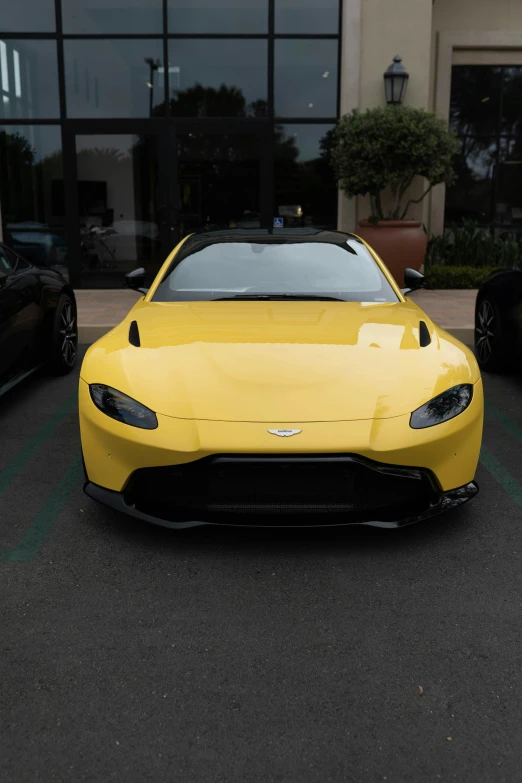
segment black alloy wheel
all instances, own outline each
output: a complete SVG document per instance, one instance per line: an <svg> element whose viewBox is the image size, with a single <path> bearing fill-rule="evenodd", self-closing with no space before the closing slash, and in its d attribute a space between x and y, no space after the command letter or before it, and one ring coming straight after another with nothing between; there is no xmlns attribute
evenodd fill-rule
<svg viewBox="0 0 522 783"><path fill-rule="evenodd" d="M487 297L482 297L477 302L475 316L475 348L477 360L482 370L490 372L497 372L506 368L507 360L502 331L502 324L497 305L493 300Z"/></svg>
<svg viewBox="0 0 522 783"><path fill-rule="evenodd" d="M77 313L74 301L65 293L61 295L55 314L50 352L50 369L56 374L67 374L74 368L77 356L78 335L77 322Z"/></svg>

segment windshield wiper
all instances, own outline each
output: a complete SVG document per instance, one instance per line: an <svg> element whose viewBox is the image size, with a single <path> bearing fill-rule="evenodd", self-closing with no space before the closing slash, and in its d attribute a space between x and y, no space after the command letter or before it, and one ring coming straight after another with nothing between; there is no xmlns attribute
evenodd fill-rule
<svg viewBox="0 0 522 783"><path fill-rule="evenodd" d="M324 295L288 294L240 294L232 296L213 299L212 301L223 301L242 300L251 301L255 300L274 301L282 300L321 301L341 301L345 302L346 300L336 297Z"/></svg>

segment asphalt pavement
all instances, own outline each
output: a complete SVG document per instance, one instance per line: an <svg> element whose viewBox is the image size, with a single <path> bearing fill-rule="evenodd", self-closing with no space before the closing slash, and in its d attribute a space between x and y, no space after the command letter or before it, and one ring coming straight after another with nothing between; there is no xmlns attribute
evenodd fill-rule
<svg viewBox="0 0 522 783"><path fill-rule="evenodd" d="M285 531L200 528L179 532L149 527L97 505L83 495L76 408L77 374L62 379L35 377L2 399L0 410L0 781L87 781L316 782L522 781L522 377L484 376L487 405L483 452L477 475L480 495L456 512L398 531L359 528Z"/></svg>

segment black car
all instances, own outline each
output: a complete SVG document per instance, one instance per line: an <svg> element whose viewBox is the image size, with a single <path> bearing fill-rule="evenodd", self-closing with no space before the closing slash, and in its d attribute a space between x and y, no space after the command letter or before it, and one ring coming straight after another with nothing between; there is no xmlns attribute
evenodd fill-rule
<svg viewBox="0 0 522 783"><path fill-rule="evenodd" d="M522 266L495 272L478 291L475 310L475 346L477 359L481 369L490 372L501 372L515 366L520 367L522 362Z"/></svg>
<svg viewBox="0 0 522 783"><path fill-rule="evenodd" d="M37 369L45 365L55 374L65 374L71 371L75 365L77 352L77 313L74 292L58 271L47 268L34 266L5 245L0 244L0 395Z"/></svg>

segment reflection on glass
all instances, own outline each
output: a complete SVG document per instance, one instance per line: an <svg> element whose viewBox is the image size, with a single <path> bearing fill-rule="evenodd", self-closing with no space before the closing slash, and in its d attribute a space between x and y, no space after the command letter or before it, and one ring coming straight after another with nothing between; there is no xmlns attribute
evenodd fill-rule
<svg viewBox="0 0 522 783"><path fill-rule="evenodd" d="M337 58L338 46L335 40L295 40L275 40L275 114L283 117L335 117L337 113Z"/></svg>
<svg viewBox="0 0 522 783"><path fill-rule="evenodd" d="M502 139L499 158L495 211L495 222L498 227L507 226L522 226L522 137L518 137Z"/></svg>
<svg viewBox="0 0 522 783"><path fill-rule="evenodd" d="M64 33L85 34L102 34L123 33L138 34L159 33L163 32L162 15L162 0L61 0Z"/></svg>
<svg viewBox="0 0 522 783"><path fill-rule="evenodd" d="M63 190L63 169L60 127L56 126L0 126L0 182L10 184L2 191L2 211L3 233L5 243L31 262L39 265L59 268L63 272L67 272L67 244L65 236L65 210Z"/></svg>
<svg viewBox="0 0 522 783"><path fill-rule="evenodd" d="M106 134L102 135L81 135L76 137L76 142L81 240L81 284L88 287L122 286L123 274L138 266L144 266L153 275L163 259L158 217L157 192L158 153L157 136L146 136Z"/></svg>
<svg viewBox="0 0 522 783"><path fill-rule="evenodd" d="M339 0L275 0L275 33L304 34L336 34L339 30Z"/></svg>
<svg viewBox="0 0 522 783"><path fill-rule="evenodd" d="M310 125L290 124L276 127L275 204L276 214L283 218L285 227L308 226L335 228L337 221L337 186L333 172L328 160L332 142L333 125L314 124Z"/></svg>
<svg viewBox="0 0 522 783"><path fill-rule="evenodd" d="M504 78L502 100L501 133L519 133L522 129L522 67L507 67L503 69Z"/></svg>
<svg viewBox="0 0 522 783"><path fill-rule="evenodd" d="M57 66L57 50L55 41L9 39L4 41L0 39L0 80L2 95L0 106L0 117L12 119L18 118L29 119L44 118L49 119L59 117L58 73Z"/></svg>
<svg viewBox="0 0 522 783"><path fill-rule="evenodd" d="M205 301L222 298L226 294L233 296L275 294L321 294L355 302L398 302L397 296L372 256L362 243L335 244L327 242L266 243L262 232L256 232L257 237L252 241L220 242L186 251L187 255L178 263L158 288L152 301Z"/></svg>
<svg viewBox="0 0 522 783"><path fill-rule="evenodd" d="M67 110L68 117L147 117L160 112L159 106L164 107L164 72L162 55L163 51L161 40L151 39L136 40L67 40L64 43Z"/></svg>
<svg viewBox="0 0 522 783"><path fill-rule="evenodd" d="M453 66L452 73L450 117L450 125L458 134L485 135L496 134L498 123L500 104L502 73L502 68L490 66Z"/></svg>
<svg viewBox="0 0 522 783"><path fill-rule="evenodd" d="M18 0L15 2L3 2L0 14L0 31L11 32L54 32L56 27L55 20L55 5L54 0Z"/></svg>
<svg viewBox="0 0 522 783"><path fill-rule="evenodd" d="M171 115L178 116L249 117L266 115L267 87L267 42L263 40L173 40L169 42L169 78Z"/></svg>
<svg viewBox="0 0 522 783"><path fill-rule="evenodd" d="M194 231L224 229L229 227L246 228L257 228L261 226L260 205L260 139L255 135L229 135L197 133L177 134L179 183L179 201L181 212L181 237Z"/></svg>
<svg viewBox="0 0 522 783"><path fill-rule="evenodd" d="M522 181L522 151L520 137L522 126L522 66L454 66L452 70L451 125L459 136L460 152L456 158L457 181L446 193L446 222L461 221L466 218L474 219L484 225L492 223L496 231L502 233L508 230L519 230L522 223L522 200L520 196Z"/></svg>
<svg viewBox="0 0 522 783"><path fill-rule="evenodd" d="M223 33L228 34L251 33L268 33L268 0L168 0L168 31L175 34L184 33Z"/></svg>
<svg viewBox="0 0 522 783"><path fill-rule="evenodd" d="M448 188L446 194L446 222L460 222L464 219L473 219L482 224L489 224L493 218L493 183L496 175L497 161L497 149L496 140L489 138L484 139L467 137L461 140L460 150L455 160L455 170L457 177L455 184Z"/></svg>

